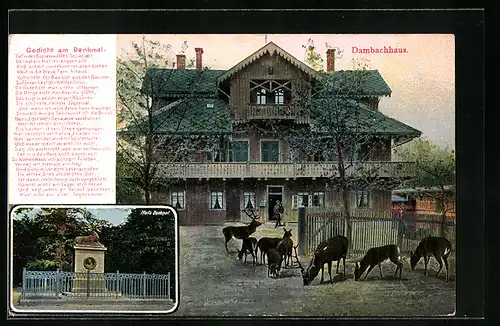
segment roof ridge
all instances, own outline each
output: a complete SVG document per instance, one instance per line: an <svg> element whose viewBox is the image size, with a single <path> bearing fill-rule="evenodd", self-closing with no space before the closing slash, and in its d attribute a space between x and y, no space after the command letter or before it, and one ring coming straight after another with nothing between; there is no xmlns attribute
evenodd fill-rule
<svg viewBox="0 0 500 326"><path fill-rule="evenodd" d="M230 77L267 53L275 52L283 58L311 76L315 76L318 72L314 70L308 66L303 62L292 55L282 48L277 45L271 41L239 62L235 65L226 71L227 72L219 77L219 82L223 81Z"/></svg>

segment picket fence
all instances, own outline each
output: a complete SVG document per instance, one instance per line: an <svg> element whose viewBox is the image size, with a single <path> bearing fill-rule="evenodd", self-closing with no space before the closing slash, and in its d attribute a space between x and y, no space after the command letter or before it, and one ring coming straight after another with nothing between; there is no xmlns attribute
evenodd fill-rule
<svg viewBox="0 0 500 326"><path fill-rule="evenodd" d="M455 220L449 218L443 222L441 215L425 214L420 214L413 212L398 213L391 210L381 211L383 210L361 209L352 211L348 220L343 212L325 209L307 208L299 208L298 226L299 250L300 255L311 255L321 242L335 235L345 235L349 240L348 257L356 259L364 254L370 248L390 244L398 244L403 254L415 250L421 239L427 236L442 236L451 241L454 251L456 240ZM349 239L348 226L349 220L351 225L351 235Z"/></svg>

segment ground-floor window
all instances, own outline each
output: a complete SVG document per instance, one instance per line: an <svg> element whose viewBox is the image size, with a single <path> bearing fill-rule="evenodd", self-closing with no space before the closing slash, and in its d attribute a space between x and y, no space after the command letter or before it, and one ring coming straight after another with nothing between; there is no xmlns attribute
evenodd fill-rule
<svg viewBox="0 0 500 326"><path fill-rule="evenodd" d="M254 209L256 208L255 203L255 192L245 191L243 195L243 208L246 209Z"/></svg>
<svg viewBox="0 0 500 326"><path fill-rule="evenodd" d="M210 209L215 210L223 210L224 208L224 192L222 191L211 191L210 196Z"/></svg>
<svg viewBox="0 0 500 326"><path fill-rule="evenodd" d="M183 191L172 191L171 194L171 205L178 210L182 210L185 209L185 192Z"/></svg>
<svg viewBox="0 0 500 326"><path fill-rule="evenodd" d="M309 193L305 192L300 192L296 195L293 195L292 198L292 208L296 209L297 208L302 205L303 206L307 207L310 206L311 200Z"/></svg>
<svg viewBox="0 0 500 326"><path fill-rule="evenodd" d="M312 206L317 207L324 207L325 205L325 193L323 192L315 192L313 193L312 202Z"/></svg>
<svg viewBox="0 0 500 326"><path fill-rule="evenodd" d="M305 207L324 207L325 205L325 193L323 192L314 192L311 194L308 192L300 192L296 195L292 195L292 208L296 209L301 205Z"/></svg>

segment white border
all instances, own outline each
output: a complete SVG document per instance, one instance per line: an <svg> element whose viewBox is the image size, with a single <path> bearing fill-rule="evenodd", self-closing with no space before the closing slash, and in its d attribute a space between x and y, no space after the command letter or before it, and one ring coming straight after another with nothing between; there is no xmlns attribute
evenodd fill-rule
<svg viewBox="0 0 500 326"><path fill-rule="evenodd" d="M179 269L179 234L178 215L176 210L172 206L166 205L151 206L147 205L58 205L16 205L11 208L7 222L10 229L8 233L7 244L10 266L7 271L9 284L7 294L8 298L7 300L10 311L7 316L11 318L17 318L11 312L18 313L34 314L41 313L46 314L50 313L55 314L65 314L69 313L82 314L107 313L120 314L169 314L175 312L179 305L179 290L180 292L179 281L180 276ZM13 237L13 228L11 224L14 211L19 208L89 208L96 209L103 208L114 209L118 208L135 209L145 208L150 209L170 209L173 213L174 217L175 233L175 299L174 306L168 310L142 310L138 311L124 310L119 311L113 310L33 310L18 309L14 307L12 298L13 288L13 249L11 245L11 240ZM78 316L79 319L84 316ZM21 318L26 316L18 316Z"/></svg>

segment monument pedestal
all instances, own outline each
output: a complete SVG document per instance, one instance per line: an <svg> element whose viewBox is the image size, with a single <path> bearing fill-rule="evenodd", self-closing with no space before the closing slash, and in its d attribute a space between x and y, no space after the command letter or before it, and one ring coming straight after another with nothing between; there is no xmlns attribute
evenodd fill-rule
<svg viewBox="0 0 500 326"><path fill-rule="evenodd" d="M100 295L108 292L106 288L106 282L104 276L104 259L107 248L100 244L93 244L89 245L81 244L76 244L74 248L75 249L74 270L76 274L75 278L73 279L72 294L76 295L80 294L84 295L91 294Z"/></svg>

